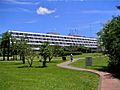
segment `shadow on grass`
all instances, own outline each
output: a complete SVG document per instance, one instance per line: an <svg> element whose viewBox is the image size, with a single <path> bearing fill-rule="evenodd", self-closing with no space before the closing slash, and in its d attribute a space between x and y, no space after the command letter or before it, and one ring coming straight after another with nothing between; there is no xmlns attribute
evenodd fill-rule
<svg viewBox="0 0 120 90"><path fill-rule="evenodd" d="M20 66L16 68L45 68L49 66L34 66L30 67L26 65L24 66Z"/></svg>
<svg viewBox="0 0 120 90"><path fill-rule="evenodd" d="M51 62L46 62L49 63L60 63L60 61L49 61Z"/></svg>
<svg viewBox="0 0 120 90"><path fill-rule="evenodd" d="M28 66L19 66L16 68L31 68Z"/></svg>
<svg viewBox="0 0 120 90"><path fill-rule="evenodd" d="M107 66L101 66L97 65L95 66L91 66L95 68L94 69L99 71L108 72L109 70Z"/></svg>
<svg viewBox="0 0 120 90"><path fill-rule="evenodd" d="M112 73L110 69L106 66L101 66L95 65L97 66L93 66L95 70L106 72L113 74L112 75L112 77L116 78L120 80L120 74L116 74Z"/></svg>
<svg viewBox="0 0 120 90"><path fill-rule="evenodd" d="M120 75L114 75L114 77L119 79L120 81Z"/></svg>
<svg viewBox="0 0 120 90"><path fill-rule="evenodd" d="M35 68L45 68L49 66L47 66L35 66Z"/></svg>
<svg viewBox="0 0 120 90"><path fill-rule="evenodd" d="M13 65L22 65L24 63L16 63Z"/></svg>

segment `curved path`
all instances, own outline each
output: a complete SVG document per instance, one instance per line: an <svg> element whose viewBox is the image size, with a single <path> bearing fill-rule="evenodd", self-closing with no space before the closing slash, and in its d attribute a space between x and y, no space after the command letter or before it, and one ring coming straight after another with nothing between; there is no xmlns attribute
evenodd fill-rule
<svg viewBox="0 0 120 90"><path fill-rule="evenodd" d="M111 73L105 72L94 70L86 69L74 67L72 66L67 66L70 64L78 60L73 60L73 62L67 61L60 64L57 64L58 67L65 68L69 69L78 70L89 72L97 74L100 76L100 80L98 90L120 90L120 80L117 79L111 76L113 75L109 74Z"/></svg>

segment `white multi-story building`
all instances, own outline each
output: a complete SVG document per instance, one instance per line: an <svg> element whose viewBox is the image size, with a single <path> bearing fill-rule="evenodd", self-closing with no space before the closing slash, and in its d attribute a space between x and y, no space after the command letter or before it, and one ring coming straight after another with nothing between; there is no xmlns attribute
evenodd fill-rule
<svg viewBox="0 0 120 90"><path fill-rule="evenodd" d="M10 32L12 36L17 37L15 38L19 39L23 37L25 37L29 39L28 44L30 44L30 46L34 47L34 49L38 50L39 45L45 42L50 42L52 46L53 45L68 46L83 46L91 48L93 51L96 51L98 46L98 42L96 38L92 38L80 36L71 36L73 35L69 36L62 35L56 34L52 34L48 33L50 34L40 33L27 32L15 31L8 31Z"/></svg>

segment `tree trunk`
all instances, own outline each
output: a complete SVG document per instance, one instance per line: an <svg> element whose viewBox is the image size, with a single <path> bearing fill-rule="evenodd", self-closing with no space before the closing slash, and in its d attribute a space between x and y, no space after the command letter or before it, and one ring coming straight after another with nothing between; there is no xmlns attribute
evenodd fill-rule
<svg viewBox="0 0 120 90"><path fill-rule="evenodd" d="M20 60L22 60L22 57L20 53Z"/></svg>
<svg viewBox="0 0 120 90"><path fill-rule="evenodd" d="M16 56L16 61L17 59L17 54Z"/></svg>
<svg viewBox="0 0 120 90"><path fill-rule="evenodd" d="M43 61L43 67L46 67L46 61Z"/></svg>
<svg viewBox="0 0 120 90"><path fill-rule="evenodd" d="M17 60L17 55L14 55L15 60Z"/></svg>
<svg viewBox="0 0 120 90"><path fill-rule="evenodd" d="M32 67L33 61L33 59L27 59L29 66L30 67Z"/></svg>
<svg viewBox="0 0 120 90"><path fill-rule="evenodd" d="M9 61L9 53L10 53L10 44L8 43L8 46L7 46L7 60ZM9 42L9 41L8 41Z"/></svg>
<svg viewBox="0 0 120 90"><path fill-rule="evenodd" d="M51 62L52 57L49 57L49 62Z"/></svg>
<svg viewBox="0 0 120 90"><path fill-rule="evenodd" d="M7 51L7 59L9 62L9 48Z"/></svg>
<svg viewBox="0 0 120 90"><path fill-rule="evenodd" d="M15 60L14 54L13 56L13 60Z"/></svg>
<svg viewBox="0 0 120 90"><path fill-rule="evenodd" d="M46 62L47 58L45 57L44 56L43 67L46 67Z"/></svg>
<svg viewBox="0 0 120 90"><path fill-rule="evenodd" d="M31 68L32 66L33 60L31 60L30 65Z"/></svg>
<svg viewBox="0 0 120 90"><path fill-rule="evenodd" d="M5 59L5 47L3 47L3 62Z"/></svg>
<svg viewBox="0 0 120 90"><path fill-rule="evenodd" d="M25 64L25 56L23 54L22 57L23 64Z"/></svg>

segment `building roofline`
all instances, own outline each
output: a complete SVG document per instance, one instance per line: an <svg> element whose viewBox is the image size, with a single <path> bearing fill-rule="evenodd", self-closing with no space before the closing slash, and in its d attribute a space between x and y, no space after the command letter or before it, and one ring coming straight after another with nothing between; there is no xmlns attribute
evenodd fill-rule
<svg viewBox="0 0 120 90"><path fill-rule="evenodd" d="M12 32L23 33L35 34L40 35L45 35L52 36L50 35L55 36L67 37L74 38L80 38L93 39L98 39L94 37L79 36L79 37L74 36L62 35L58 35L52 34L42 33L30 32L21 31L13 30L8 30L8 32Z"/></svg>

